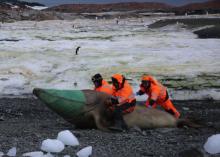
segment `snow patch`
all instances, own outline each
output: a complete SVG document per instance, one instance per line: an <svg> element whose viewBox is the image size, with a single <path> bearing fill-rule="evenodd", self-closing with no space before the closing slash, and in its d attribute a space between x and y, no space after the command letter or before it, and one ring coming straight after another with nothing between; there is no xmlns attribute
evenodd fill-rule
<svg viewBox="0 0 220 157"><path fill-rule="evenodd" d="M26 5L26 7L36 10L40 10L47 9L49 7L41 6L30 6Z"/></svg>
<svg viewBox="0 0 220 157"><path fill-rule="evenodd" d="M20 96L29 92L35 87L43 88L74 89L92 89L93 87L90 77L96 73L100 73L109 81L113 73L121 73L133 80L140 79L139 74L146 73L165 77L182 75L186 77L193 75L206 74L219 74L220 46L219 39L211 39L201 40L189 30L184 29L180 25L168 26L165 30L161 29L152 30L145 27L143 23L137 18L130 19L120 19L120 25L115 25L115 20L91 20L77 19L73 21L61 21L57 20L49 21L22 21L11 23L5 23L1 28L0 33L3 39L20 39L16 42L0 41L0 95L16 95ZM205 95L209 94L209 86L199 94L192 94L202 99ZM159 18L147 18L143 18L145 25ZM174 95L175 98L188 99L188 95ZM81 46L79 54L75 56L75 50L77 46ZM138 88L139 83L132 82L132 87ZM213 99L219 99L215 91L212 94ZM77 87L73 84L77 81ZM204 84L208 83L208 79ZM77 29L72 26L77 26Z"/></svg>

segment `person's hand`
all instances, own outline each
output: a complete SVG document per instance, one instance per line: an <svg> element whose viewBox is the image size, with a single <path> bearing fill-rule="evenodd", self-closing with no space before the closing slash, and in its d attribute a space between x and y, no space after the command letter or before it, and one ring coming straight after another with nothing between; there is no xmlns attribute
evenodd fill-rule
<svg viewBox="0 0 220 157"><path fill-rule="evenodd" d="M111 100L112 104L118 104L119 103L117 98L115 97L111 97Z"/></svg>
<svg viewBox="0 0 220 157"><path fill-rule="evenodd" d="M136 94L136 96L140 96L141 95L140 91L137 91Z"/></svg>
<svg viewBox="0 0 220 157"><path fill-rule="evenodd" d="M140 90L136 92L136 96L140 96L144 94L144 92L143 92Z"/></svg>

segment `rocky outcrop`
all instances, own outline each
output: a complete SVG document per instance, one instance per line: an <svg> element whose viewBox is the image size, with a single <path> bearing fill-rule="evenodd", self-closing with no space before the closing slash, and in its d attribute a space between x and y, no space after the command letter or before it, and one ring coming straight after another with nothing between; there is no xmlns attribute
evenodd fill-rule
<svg viewBox="0 0 220 157"><path fill-rule="evenodd" d="M219 40L220 36L220 25L215 26L210 28L206 28L193 32L198 35L198 37L203 39L210 38L218 38Z"/></svg>
<svg viewBox="0 0 220 157"><path fill-rule="evenodd" d="M196 31L192 31L197 35L198 35L198 38L203 38L201 39L210 38L220 38L220 18L188 18L184 19L180 18L182 19L170 19L160 20L154 23L149 25L149 28L153 29L158 28L160 28L169 25L182 24L182 26L183 26L190 29L190 30L194 29L198 29ZM197 79L198 81L198 78ZM201 88L201 85L200 86Z"/></svg>
<svg viewBox="0 0 220 157"><path fill-rule="evenodd" d="M218 0L210 0L210 1L202 3L193 3L179 7L173 8L172 10L178 15L183 15L187 13L188 14L199 14L216 13L220 13L220 1Z"/></svg>
<svg viewBox="0 0 220 157"><path fill-rule="evenodd" d="M38 21L43 20L47 20L66 19L70 20L76 18L90 18L92 19L101 18L105 19L110 18L119 18L136 17L151 16L158 12L162 13L166 13L166 15L171 14L181 15L188 14L199 14L216 13L220 13L220 0L213 0L203 3L196 3L190 4L180 7L176 7L172 6L162 3L154 3L150 2L144 3L125 3L103 4L69 4L52 7L41 11L34 10L29 6L43 6L42 4L36 3L32 3L24 2L16 0L0 0L0 22L12 22L18 20L34 20Z"/></svg>

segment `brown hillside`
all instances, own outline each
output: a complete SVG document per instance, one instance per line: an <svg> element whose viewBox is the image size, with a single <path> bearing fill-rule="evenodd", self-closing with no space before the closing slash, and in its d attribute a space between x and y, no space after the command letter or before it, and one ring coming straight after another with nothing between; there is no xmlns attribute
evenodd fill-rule
<svg viewBox="0 0 220 157"><path fill-rule="evenodd" d="M169 9L173 7L163 3L154 3L150 2L146 3L138 3L134 2L132 3L123 3L105 4L67 4L53 7L48 9L49 10L51 10L63 12L74 12L78 13L87 12L95 12L112 11L124 11L143 10L150 10L165 9Z"/></svg>
<svg viewBox="0 0 220 157"><path fill-rule="evenodd" d="M194 3L190 4L175 8L175 10L197 10L212 9L220 9L220 0L210 0L210 1L202 3Z"/></svg>

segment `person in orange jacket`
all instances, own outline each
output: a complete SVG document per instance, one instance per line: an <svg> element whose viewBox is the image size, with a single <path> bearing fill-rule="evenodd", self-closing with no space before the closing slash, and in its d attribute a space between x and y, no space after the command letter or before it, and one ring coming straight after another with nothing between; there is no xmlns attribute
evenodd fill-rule
<svg viewBox="0 0 220 157"><path fill-rule="evenodd" d="M101 74L98 73L93 76L92 77L92 81L94 84L94 90L101 92L104 92L110 95L112 95L113 92L112 87L112 86L108 84L108 82L103 79L101 75Z"/></svg>
<svg viewBox="0 0 220 157"><path fill-rule="evenodd" d="M146 107L152 106L152 108L156 108L157 104L161 105L165 110L165 111L169 113L177 118L181 117L180 116L180 114L174 106L169 97L166 87L165 87L155 79L152 76L148 75L144 75L142 78L140 86L140 90L135 94L139 95L143 95L145 92L148 96L148 98L146 102Z"/></svg>
<svg viewBox="0 0 220 157"><path fill-rule="evenodd" d="M112 81L113 87L112 85L113 92L112 103L114 108L113 113L114 119L115 121L114 126L110 127L110 129L120 131L127 129L127 125L125 123L123 118L123 114L126 114L131 112L134 110L136 103L135 94L134 96L133 90L131 86L126 80L124 76L120 74L114 74L112 77Z"/></svg>

